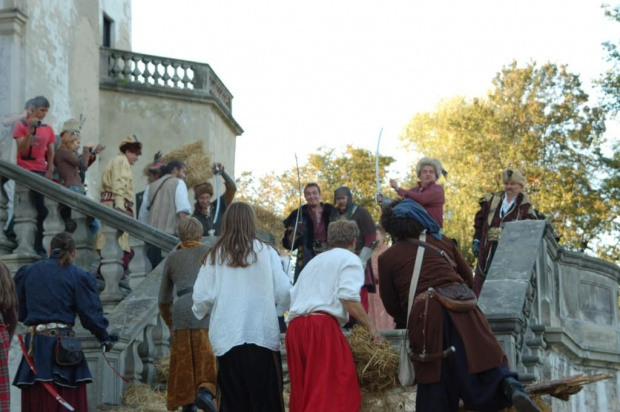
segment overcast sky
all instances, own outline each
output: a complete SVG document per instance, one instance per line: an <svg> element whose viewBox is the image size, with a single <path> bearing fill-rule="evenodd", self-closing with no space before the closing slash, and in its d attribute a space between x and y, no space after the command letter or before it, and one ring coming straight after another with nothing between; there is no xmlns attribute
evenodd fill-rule
<svg viewBox="0 0 620 412"><path fill-rule="evenodd" d="M384 128L380 152L398 157L393 174L402 177L406 168L418 161L418 154L404 154L398 138L409 119L417 112L432 110L441 99L457 95L484 96L497 72L512 61L567 64L572 72L580 73L586 88L606 67L601 42L620 39L620 25L607 20L597 0L467 0L309 1L281 0L275 1L133 0L133 49L137 52L208 63L233 94L233 116L245 131L237 140L235 176L248 169L259 175L271 170L280 172L295 165L294 154L304 163L307 155L321 146L341 148L348 144L375 150L379 129Z"/></svg>

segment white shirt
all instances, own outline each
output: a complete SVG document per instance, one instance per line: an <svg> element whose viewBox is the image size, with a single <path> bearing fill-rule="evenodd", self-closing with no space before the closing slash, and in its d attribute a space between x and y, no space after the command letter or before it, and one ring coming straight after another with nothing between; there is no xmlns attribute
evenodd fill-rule
<svg viewBox="0 0 620 412"><path fill-rule="evenodd" d="M342 327L348 320L349 316L340 300L361 302L360 291L364 281L364 271L359 257L348 250L340 248L334 248L318 255L308 262L300 274L297 282L291 291L291 306L287 322L291 321L296 317L319 311L324 311L334 316Z"/></svg>
<svg viewBox="0 0 620 412"><path fill-rule="evenodd" d="M500 214L500 218L502 218L510 211L516 200L517 196L514 196L510 202L508 200L508 196L504 194L501 207Z"/></svg>
<svg viewBox="0 0 620 412"><path fill-rule="evenodd" d="M193 292L193 311L198 320L210 313L209 337L215 356L222 356L234 347L245 343L254 344L275 351L280 350L280 333L276 310L276 304L283 310L287 310L290 302L289 291L291 287L288 277L282 269L281 261L275 249L255 239L254 248L257 254L257 261L245 268L236 268L219 264L219 252L214 266L210 264L210 257L198 273Z"/></svg>
<svg viewBox="0 0 620 412"><path fill-rule="evenodd" d="M179 181L175 191L175 206L177 214L183 212L189 215L191 214L191 208L188 191L186 184L181 178ZM143 198L140 208L138 220L146 225L148 221L150 201L149 198L150 186L149 184L144 191Z"/></svg>

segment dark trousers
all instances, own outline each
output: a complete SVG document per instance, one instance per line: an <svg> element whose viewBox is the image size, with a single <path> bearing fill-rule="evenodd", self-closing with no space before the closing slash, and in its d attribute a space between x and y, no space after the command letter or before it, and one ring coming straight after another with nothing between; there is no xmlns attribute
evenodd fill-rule
<svg viewBox="0 0 620 412"><path fill-rule="evenodd" d="M244 344L234 347L222 356L218 356L218 391L220 398L220 412L273 412L284 411L283 394L282 364L280 352L271 350L252 344Z"/></svg>
<svg viewBox="0 0 620 412"><path fill-rule="evenodd" d="M47 255L47 251L45 251L42 241L44 232L43 223L48 214L48 210L45 205L44 201L44 197L41 193L34 192L34 205L37 212L37 230L35 238L34 248L37 253L43 253ZM34 171L33 173L35 173L41 176L45 177L45 172L38 172Z"/></svg>
<svg viewBox="0 0 620 412"><path fill-rule="evenodd" d="M474 374L468 374L466 352L461 338L453 324L448 312L444 308L443 325L443 348L454 346L456 350L454 354L442 360L440 381L432 384L418 384L418 389L416 403L416 411L423 412L429 411L444 412L459 411L459 398L463 400L466 409L484 412L489 411L498 411L511 406L511 401L506 398L500 386L504 378L509 377L517 378L517 374L511 372L503 366Z"/></svg>

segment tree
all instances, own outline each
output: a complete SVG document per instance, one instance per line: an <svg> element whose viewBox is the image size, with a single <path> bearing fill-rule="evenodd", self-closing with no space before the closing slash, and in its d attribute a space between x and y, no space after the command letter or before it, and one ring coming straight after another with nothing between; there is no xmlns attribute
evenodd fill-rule
<svg viewBox="0 0 620 412"><path fill-rule="evenodd" d="M607 52L606 60L613 65L607 72L603 73L598 82L602 90L605 97L604 101L604 105L608 112L613 115L617 115L620 111L620 45L612 42L604 42L603 46ZM605 15L612 20L620 23L620 4L613 8L605 4Z"/></svg>
<svg viewBox="0 0 620 412"><path fill-rule="evenodd" d="M588 105L588 95L582 90L579 76L568 72L566 66L529 64L520 68L515 61L502 69L493 80L493 86L486 97L470 100L458 96L441 102L434 112L417 114L412 118L402 139L412 148L428 156L440 158L449 174L445 184L446 193L445 222L446 233L458 239L462 251L472 257L469 251L473 232L473 217L479 206L477 201L482 194L501 189L500 171L508 167L520 168L528 180L527 190L534 204L552 223L561 236L561 244L578 251L593 250L597 239L610 230L613 219L605 205L601 188L604 172L599 149L605 129L603 110Z"/></svg>
<svg viewBox="0 0 620 412"><path fill-rule="evenodd" d="M331 148L320 148L314 153L309 156L306 163L299 166L299 177L295 166L278 176L272 173L256 178L246 171L239 180L239 192L243 194L237 198L261 206L282 215L286 215L299 206L300 200L300 190L306 183L317 182L321 188L322 201L333 203L333 193L336 188L343 185L349 186L353 194L353 201L368 209L375 220L379 218L380 210L373 200L376 192L375 154L369 150L347 146L343 153ZM392 157L380 156L379 167L379 174L382 182L385 182L386 168L395 161ZM384 194L389 192L389 187L386 183L383 187ZM301 202L306 203L302 195Z"/></svg>

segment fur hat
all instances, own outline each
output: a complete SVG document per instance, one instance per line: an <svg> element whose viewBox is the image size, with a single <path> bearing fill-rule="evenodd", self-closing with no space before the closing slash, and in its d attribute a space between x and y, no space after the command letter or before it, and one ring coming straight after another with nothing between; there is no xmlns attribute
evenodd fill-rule
<svg viewBox="0 0 620 412"><path fill-rule="evenodd" d="M123 153L128 150L141 154L142 144L142 143L138 141L137 137L135 135L133 136L128 136L124 139L121 142L119 146L119 150Z"/></svg>
<svg viewBox="0 0 620 412"><path fill-rule="evenodd" d="M519 184L524 187L526 183L526 180L522 173L517 169L507 169L503 171L502 172L502 181L503 183L507 183L509 181Z"/></svg>
<svg viewBox="0 0 620 412"><path fill-rule="evenodd" d="M422 168L427 165L432 166L435 170L437 180L443 175L447 174L443 168L441 162L436 158L423 157L416 165L416 174L419 178Z"/></svg>
<svg viewBox="0 0 620 412"><path fill-rule="evenodd" d="M60 133L61 136L68 132L72 132L73 134L80 135L81 124L78 120L74 119L69 119L63 123L62 129Z"/></svg>
<svg viewBox="0 0 620 412"><path fill-rule="evenodd" d="M197 198L203 194L207 193L213 196L213 187L210 182L207 182L194 186L194 194L196 200Z"/></svg>

